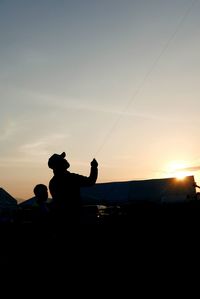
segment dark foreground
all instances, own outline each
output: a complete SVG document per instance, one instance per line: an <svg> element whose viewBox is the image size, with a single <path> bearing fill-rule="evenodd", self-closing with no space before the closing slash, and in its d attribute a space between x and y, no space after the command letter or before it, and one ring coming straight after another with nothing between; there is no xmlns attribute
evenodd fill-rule
<svg viewBox="0 0 200 299"><path fill-rule="evenodd" d="M89 271L89 275L92 280L93 274L103 271L103 277L110 272L113 276L116 269L125 269L126 266L132 271L139 271L137 275L141 275L140 271L144 268L154 267L155 263L159 261L161 267L165 266L172 260L182 266L186 264L186 256L190 262L197 263L200 255L200 202L196 202L191 203L161 206L145 204L141 205L128 206L115 213L111 213L103 216L88 215L85 213L81 223L72 226L69 225L57 227L51 224L41 226L30 224L21 224L17 223L7 224L2 224L0 228L1 247L0 250L0 259L1 269L12 271L24 270L51 271L60 270L79 273L80 276L85 275L85 271Z"/></svg>

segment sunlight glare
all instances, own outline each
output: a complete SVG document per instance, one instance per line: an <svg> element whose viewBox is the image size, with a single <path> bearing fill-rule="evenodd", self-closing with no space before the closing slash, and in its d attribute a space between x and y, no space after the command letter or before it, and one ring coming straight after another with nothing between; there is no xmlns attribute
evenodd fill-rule
<svg viewBox="0 0 200 299"><path fill-rule="evenodd" d="M168 176L172 176L178 179L179 180L183 180L188 176L192 175L193 174L185 169L188 167L188 166L186 162L180 161L173 161L168 164L167 170L167 174Z"/></svg>
<svg viewBox="0 0 200 299"><path fill-rule="evenodd" d="M187 172L183 171L179 171L175 173L175 176L177 180L184 180L189 174Z"/></svg>

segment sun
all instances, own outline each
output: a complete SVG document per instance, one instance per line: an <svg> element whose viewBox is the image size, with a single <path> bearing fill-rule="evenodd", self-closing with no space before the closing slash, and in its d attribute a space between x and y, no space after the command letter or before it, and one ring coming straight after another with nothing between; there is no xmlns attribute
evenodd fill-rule
<svg viewBox="0 0 200 299"><path fill-rule="evenodd" d="M180 161L173 161L169 163L167 167L167 175L170 176L174 177L178 180L183 180L188 176L192 175L193 174L185 169L188 167L188 166L186 162Z"/></svg>
<svg viewBox="0 0 200 299"><path fill-rule="evenodd" d="M183 180L189 175L188 172L182 171L177 171L175 174L176 179L179 180Z"/></svg>

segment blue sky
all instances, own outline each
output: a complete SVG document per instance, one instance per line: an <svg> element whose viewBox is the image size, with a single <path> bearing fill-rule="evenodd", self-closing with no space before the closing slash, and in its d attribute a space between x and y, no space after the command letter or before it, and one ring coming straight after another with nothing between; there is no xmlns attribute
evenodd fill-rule
<svg viewBox="0 0 200 299"><path fill-rule="evenodd" d="M43 0L25 1L18 0L6 1L0 0L0 99L1 103L0 116L0 186L8 190L13 196L26 198L31 196L34 185L38 183L47 184L52 174L47 165L48 157L55 152L66 151L71 167L71 171L88 175L90 162L95 155L99 162L99 182L162 177L173 175L169 165L174 164L184 167L196 167L200 166L199 143L199 113L200 103L199 98L200 40L199 36L200 20L200 1L182 0L142 0L132 1L124 0L88 1ZM194 175L198 181L199 172L195 171Z"/></svg>

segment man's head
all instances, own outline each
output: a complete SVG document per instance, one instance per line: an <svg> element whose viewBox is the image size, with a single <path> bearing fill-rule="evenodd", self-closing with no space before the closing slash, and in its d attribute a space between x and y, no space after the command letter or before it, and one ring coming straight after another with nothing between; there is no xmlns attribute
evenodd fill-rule
<svg viewBox="0 0 200 299"><path fill-rule="evenodd" d="M66 159L65 158L66 155L64 151L62 154L54 154L49 158L48 163L49 168L53 169L55 171L62 171L67 169L71 166L70 165Z"/></svg>

